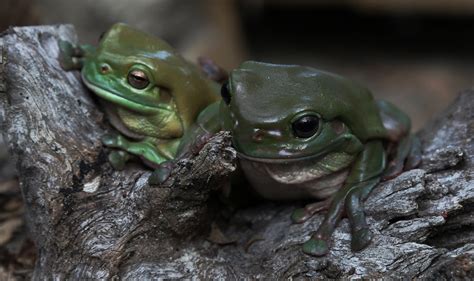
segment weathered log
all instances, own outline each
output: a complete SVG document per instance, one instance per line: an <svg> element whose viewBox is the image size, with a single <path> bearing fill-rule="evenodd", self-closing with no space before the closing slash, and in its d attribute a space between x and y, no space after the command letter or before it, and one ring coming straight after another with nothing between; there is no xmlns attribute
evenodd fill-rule
<svg viewBox="0 0 474 281"><path fill-rule="evenodd" d="M325 278L352 277L474 277L474 184L473 179L474 91L465 91L449 109L419 133L423 143L423 167L406 172L396 179L380 184L367 200L366 209L375 238L369 247L357 253L351 251L348 222L344 219L334 234L330 255L318 259L302 254L300 246L318 226L324 216L318 215L302 225L292 225L289 216L293 209L302 206L302 201L284 204L267 202L239 210L228 219L217 218L214 206L218 200L211 193L224 184L235 167L235 151L230 147L229 134L219 133L196 155L179 161L170 178L164 185L155 187L146 184L151 172L138 165L130 165L123 171L114 171L106 161L106 151L100 143L100 137L111 130L104 120L94 100L81 83L78 73L64 72L58 64L58 39L77 41L72 26L11 28L2 35L4 78L8 89L0 97L0 112L1 130L8 141L10 152L16 163L26 207L26 220L39 252L33 278L40 280L53 277L61 279L108 278L222 278L239 279L251 277L296 278L318 277ZM212 222L217 223L225 238L237 242L218 245L206 240Z"/></svg>

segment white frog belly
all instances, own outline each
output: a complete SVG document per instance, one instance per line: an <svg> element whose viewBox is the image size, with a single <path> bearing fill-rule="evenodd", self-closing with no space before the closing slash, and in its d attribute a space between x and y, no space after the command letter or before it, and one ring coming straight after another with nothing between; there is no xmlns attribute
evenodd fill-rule
<svg viewBox="0 0 474 281"><path fill-rule="evenodd" d="M262 197L273 200L283 200L306 199L312 198L319 199L324 199L329 197L342 186L349 173L349 166L354 161L354 156L344 153L331 153L321 158L285 163L277 163L257 162L241 158L240 163L241 167L252 186Z"/></svg>

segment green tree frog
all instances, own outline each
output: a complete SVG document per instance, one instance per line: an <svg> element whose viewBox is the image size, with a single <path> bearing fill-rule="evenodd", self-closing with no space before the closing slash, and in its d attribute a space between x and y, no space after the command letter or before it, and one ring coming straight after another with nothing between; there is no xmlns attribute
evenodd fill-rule
<svg viewBox="0 0 474 281"><path fill-rule="evenodd" d="M187 137L191 139L221 130L231 131L233 145L237 151L239 166L251 186L263 198L274 200L313 199L317 201L293 212L292 221L299 223L304 222L317 212L327 210L325 218L319 228L303 246L303 252L316 256L325 255L329 250L329 240L343 213L348 217L352 230L352 250L361 250L371 241L372 235L367 224L362 203L380 180L396 177L404 169L411 169L420 163L420 143L410 132L410 118L393 105L385 101L376 101L367 89L352 81L340 76L308 67L293 65L278 65L249 61L232 71L221 91L222 101L211 105L201 113L196 124Z"/></svg>
<svg viewBox="0 0 474 281"><path fill-rule="evenodd" d="M112 26L110 30L103 35L98 46L83 45L77 46L65 41L60 42L60 61L65 70L80 69L83 82L99 99L110 122L121 133L116 136L105 136L103 142L106 146L117 149L108 156L114 168L121 169L132 154L136 155L151 167L157 167L164 162L174 158L183 136L186 131L195 121L199 113L208 105L219 99L220 84L210 80L195 66L183 58L168 44L160 39L121 23Z"/></svg>

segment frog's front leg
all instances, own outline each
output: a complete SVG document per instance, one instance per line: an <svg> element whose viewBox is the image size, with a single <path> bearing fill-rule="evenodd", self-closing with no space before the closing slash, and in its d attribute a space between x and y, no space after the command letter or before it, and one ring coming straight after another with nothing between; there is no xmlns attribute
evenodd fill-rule
<svg viewBox="0 0 474 281"><path fill-rule="evenodd" d="M349 219L352 231L352 250L359 250L363 248L370 242L372 235L367 225L365 215L363 209L363 202L371 191L377 184L380 180L380 176L385 167L386 155L381 141L371 141L365 145L364 149L359 155L356 161L352 167L351 171L342 188L333 196L328 212L319 228L303 246L303 251L308 254L316 256L321 256L327 254L329 250L329 240L342 216L345 211Z"/></svg>
<svg viewBox="0 0 474 281"><path fill-rule="evenodd" d="M94 46L88 45L75 45L68 41L60 40L58 44L60 49L59 60L61 65L64 70L81 70L83 66L85 57L90 53L96 50Z"/></svg>
<svg viewBox="0 0 474 281"><path fill-rule="evenodd" d="M113 148L117 148L131 154L135 155L139 157L149 166L153 168L159 168L161 164L169 159L160 152L155 145L155 144L148 140L144 140L139 142L133 142L128 140L121 135L114 136L108 135L104 136L102 140L104 145ZM113 153L109 156L109 160L115 168L119 168L124 166L124 160L125 162L130 158L125 155L117 155ZM122 156L124 157L117 157Z"/></svg>

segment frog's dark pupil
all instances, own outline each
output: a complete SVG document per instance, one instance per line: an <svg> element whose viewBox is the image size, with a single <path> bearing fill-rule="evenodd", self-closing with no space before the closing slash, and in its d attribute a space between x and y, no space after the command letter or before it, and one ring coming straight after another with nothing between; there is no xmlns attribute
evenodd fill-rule
<svg viewBox="0 0 474 281"><path fill-rule="evenodd" d="M301 117L292 123L292 127L295 135L300 138L308 138L312 136L318 132L319 126L319 119L317 116L311 115Z"/></svg>
<svg viewBox="0 0 474 281"><path fill-rule="evenodd" d="M221 91L221 95L224 102L228 105L229 105L231 101L231 97L230 92L228 88L228 82L225 82L222 86Z"/></svg>

